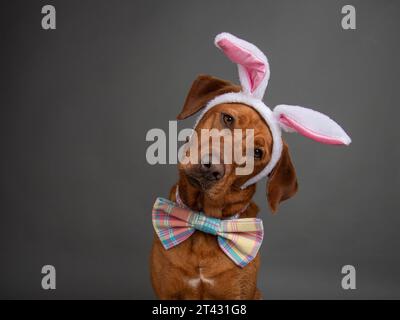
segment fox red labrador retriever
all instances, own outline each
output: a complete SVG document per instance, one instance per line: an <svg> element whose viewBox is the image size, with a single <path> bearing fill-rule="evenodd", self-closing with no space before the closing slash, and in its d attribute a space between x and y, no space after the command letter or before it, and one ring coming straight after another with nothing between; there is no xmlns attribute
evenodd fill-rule
<svg viewBox="0 0 400 320"><path fill-rule="evenodd" d="M240 213L240 218L256 217L259 210L256 204L251 201L256 189L255 184L243 189L239 188L245 181L256 175L266 166L270 159L272 146L272 137L269 127L260 115L252 108L244 104L232 103L223 103L209 110L194 129L200 134L200 129L242 129L254 129L254 171L249 175L236 175L237 164L213 164L197 163L179 164L179 179L170 192L170 200L176 201L176 191L178 187L180 200L191 209L203 212L208 216L224 219ZM190 238L173 248L165 250L158 237L155 235L151 256L151 275L153 287L157 296L161 299L260 299L261 295L256 286L257 272L260 264L258 255L244 268L239 268L219 247L214 235L196 231ZM267 187L267 196L269 205L272 211L276 211L280 202L293 196L298 188L296 174L286 143L284 143L280 159L269 176ZM184 119L196 113L215 97L227 92L238 92L241 88L229 82L209 76L199 76L194 82L186 99L183 109L177 118ZM247 146L244 142L245 134L243 134L243 147Z"/></svg>
<svg viewBox="0 0 400 320"><path fill-rule="evenodd" d="M352 140L339 125L327 116L312 109L298 106L278 105L272 110L262 102L270 74L268 59L256 46L229 33L221 33L215 37L215 45L233 62L238 65L240 87L226 81L208 76L200 76L194 81L178 119L184 119L200 111L189 145L194 146L189 152L197 155L179 164L179 180L171 189L170 200L158 198L153 208L153 225L156 231L151 256L151 272L153 288L160 299L259 299L261 295L256 285L257 272L259 265L259 249L262 241L263 229L261 220L255 218L259 208L251 201L256 189L256 183L264 177L268 177L267 188L268 203L273 213L277 210L279 203L293 196L298 188L296 174L289 153L287 144L282 141L281 131L295 132L321 143L333 145L348 145ZM237 161L231 162L223 150L229 143L204 148L202 131L219 131L224 139L232 134L240 139L232 145L246 154L246 162ZM251 163L251 169L244 173L247 163Z"/></svg>

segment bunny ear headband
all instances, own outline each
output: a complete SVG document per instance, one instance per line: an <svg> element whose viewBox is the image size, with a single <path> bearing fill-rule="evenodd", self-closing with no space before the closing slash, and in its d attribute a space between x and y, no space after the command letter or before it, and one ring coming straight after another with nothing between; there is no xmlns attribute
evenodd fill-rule
<svg viewBox="0 0 400 320"><path fill-rule="evenodd" d="M243 189L257 182L271 172L279 160L282 152L282 147L281 130L288 132L296 132L306 137L325 144L340 145L349 145L351 141L350 137L346 133L338 124L327 116L314 110L298 106L282 105L278 105L272 110L263 103L262 101L268 82L270 75L270 69L267 57L256 46L229 33L221 33L215 37L215 44L230 60L238 65L239 76L242 89L242 92L237 92L226 93L216 97L208 103L196 121L195 128L199 122L208 110L222 103L240 103L245 104L255 109L264 119L269 126L273 140L272 155L269 163L260 173L247 181L241 188Z"/></svg>

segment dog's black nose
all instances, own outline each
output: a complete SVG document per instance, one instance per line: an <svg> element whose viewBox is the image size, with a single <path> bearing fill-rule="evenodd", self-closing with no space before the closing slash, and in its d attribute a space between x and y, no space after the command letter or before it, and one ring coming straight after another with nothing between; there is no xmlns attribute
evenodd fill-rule
<svg viewBox="0 0 400 320"><path fill-rule="evenodd" d="M219 180L224 176L225 172L225 168L223 164L214 164L207 162L201 164L201 170L203 177L210 181L215 180Z"/></svg>

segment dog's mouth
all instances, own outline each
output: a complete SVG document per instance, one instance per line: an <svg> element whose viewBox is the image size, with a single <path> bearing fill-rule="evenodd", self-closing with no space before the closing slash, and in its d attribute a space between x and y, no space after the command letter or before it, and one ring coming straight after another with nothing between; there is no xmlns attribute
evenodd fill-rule
<svg viewBox="0 0 400 320"><path fill-rule="evenodd" d="M186 173L186 176L189 183L194 187L200 190L205 191L211 188L215 183L215 181L211 181L201 176L193 175L195 174Z"/></svg>
<svg viewBox="0 0 400 320"><path fill-rule="evenodd" d="M197 188L201 188L201 184L199 180L196 178L192 176L188 175L187 174L187 178L190 184L195 187Z"/></svg>

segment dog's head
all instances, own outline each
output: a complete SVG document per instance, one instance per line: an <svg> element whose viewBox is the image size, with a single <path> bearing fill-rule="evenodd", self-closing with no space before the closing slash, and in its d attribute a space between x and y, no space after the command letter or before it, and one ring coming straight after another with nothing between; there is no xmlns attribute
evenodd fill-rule
<svg viewBox="0 0 400 320"><path fill-rule="evenodd" d="M220 200L231 192L241 192L240 187L247 181L262 171L267 165L271 159L273 139L269 126L255 109L245 104L239 103L222 103L207 111L195 128L197 135L195 135L198 152L195 161L179 164L180 173L192 186L216 201ZM298 187L296 173L290 157L287 144L283 142L283 148L280 159L269 176L267 182L267 196L269 205L272 211L276 211L280 202L290 198L296 193ZM227 81L209 76L202 75L195 80L189 92L181 112L178 116L178 120L186 119L201 110L211 100L217 96L229 92L239 92L242 88ZM238 174L236 169L245 165L234 161L225 161L225 143L230 140L223 139L226 134L233 136L233 130L242 132L240 140L242 154L251 154L254 160L253 169L246 174ZM206 140L208 148L204 148L204 143L201 139L201 132L205 129L217 129L221 134L220 143L217 150L212 150L213 146ZM248 138L246 129L253 129L253 137L252 150L246 150ZM220 159L213 159L216 153ZM254 185L247 188L255 189ZM235 140L235 147L239 141Z"/></svg>
<svg viewBox="0 0 400 320"><path fill-rule="evenodd" d="M334 145L348 145L352 140L337 123L324 114L305 107L285 105L278 105L272 111L262 101L270 76L270 70L267 57L253 44L227 33L221 33L215 37L215 44L232 62L237 63L241 87L226 81L208 76L200 76L194 81L178 119L184 119L196 113L205 107L196 123L195 131L189 144L196 145L189 151L197 150L196 155L190 155L190 161L185 164L180 163L181 176L213 202L226 204L225 197L233 192L237 195L236 200L231 198L231 202L237 202L239 198L250 198L255 190L254 184L262 178L268 176L267 197L272 211L276 211L279 203L293 196L297 190L297 180L295 171L289 155L287 144L282 141L281 131L296 132L306 137L322 143ZM239 130L241 139L233 139L229 146L235 156L239 148L239 156L245 155L244 169L248 169L247 163L251 163L251 170L243 171L241 167L243 163L234 156L225 150L226 137L235 135ZM212 133L209 138L203 140L202 129L217 130L224 141L214 146Z"/></svg>

